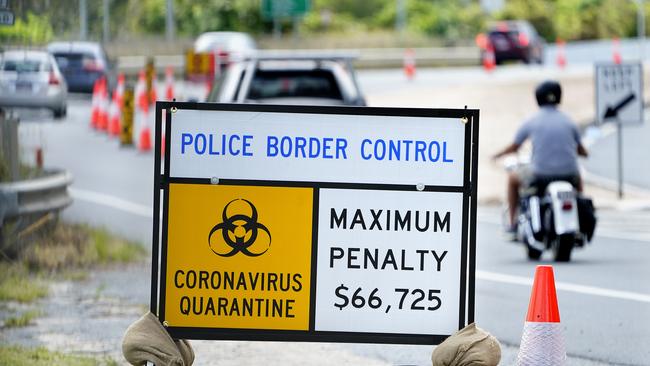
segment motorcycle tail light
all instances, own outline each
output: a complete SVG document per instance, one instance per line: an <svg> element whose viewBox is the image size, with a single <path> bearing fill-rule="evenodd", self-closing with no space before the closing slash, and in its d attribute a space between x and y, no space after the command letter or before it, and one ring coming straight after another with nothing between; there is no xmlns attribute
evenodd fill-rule
<svg viewBox="0 0 650 366"><path fill-rule="evenodd" d="M562 210L564 211L568 211L572 209L573 208L573 204L572 201L564 201L562 204Z"/></svg>

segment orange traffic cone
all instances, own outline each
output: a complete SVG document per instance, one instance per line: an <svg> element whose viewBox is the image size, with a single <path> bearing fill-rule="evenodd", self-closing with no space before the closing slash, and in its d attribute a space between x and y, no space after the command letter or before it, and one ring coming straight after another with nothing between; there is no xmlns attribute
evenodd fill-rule
<svg viewBox="0 0 650 366"><path fill-rule="evenodd" d="M620 51L620 41L618 38L614 38L613 41L613 62L618 65L622 63L622 57Z"/></svg>
<svg viewBox="0 0 650 366"><path fill-rule="evenodd" d="M151 89L149 92L148 99L149 105L155 105L156 100L158 100L157 91L157 81L155 77L152 80Z"/></svg>
<svg viewBox="0 0 650 366"><path fill-rule="evenodd" d="M174 92L174 76L173 69L172 67L168 67L166 68L165 77L165 100L169 101L173 101L175 93Z"/></svg>
<svg viewBox="0 0 650 366"><path fill-rule="evenodd" d="M557 49L557 55L556 62L558 67L563 68L566 66L567 60L566 62L565 49L565 42L562 40L558 38L556 41Z"/></svg>
<svg viewBox="0 0 650 366"><path fill-rule="evenodd" d="M566 358L565 345L561 326L552 266L537 266L528 311L516 364L520 366L547 366L564 365Z"/></svg>
<svg viewBox="0 0 650 366"><path fill-rule="evenodd" d="M125 78L123 73L118 74L118 82L113 94L112 100L109 109L109 114L108 129L109 135L114 136L119 136L121 128L121 116L122 112L123 98L125 87Z"/></svg>
<svg viewBox="0 0 650 366"><path fill-rule="evenodd" d="M403 62L403 66L405 74L408 80L412 80L415 76L416 66L415 54L414 50L409 48L405 50Z"/></svg>
<svg viewBox="0 0 650 366"><path fill-rule="evenodd" d="M124 73L119 73L118 76L118 80L116 89L118 93L117 96L118 97L117 102L120 108L121 109L123 105L123 100L125 89L125 77Z"/></svg>
<svg viewBox="0 0 650 366"><path fill-rule="evenodd" d="M483 58L482 61L483 67L486 72L490 72L494 70L496 66L496 60L494 50L492 43L488 41L486 44L485 50L482 54Z"/></svg>
<svg viewBox="0 0 650 366"><path fill-rule="evenodd" d="M151 145L151 132L149 127L147 123L141 128L138 147L141 151L147 151L151 150L152 146ZM145 113L145 118L147 118L147 116Z"/></svg>
<svg viewBox="0 0 650 366"><path fill-rule="evenodd" d="M149 107L149 97L147 96L146 85L146 81L144 69L139 72L138 80L135 87L134 94L136 104L141 111L148 111Z"/></svg>
<svg viewBox="0 0 650 366"><path fill-rule="evenodd" d="M121 127L120 118L121 114L121 110L119 102L118 92L116 88L113 93L113 97L109 109L109 120L108 131L109 135L114 136L119 136Z"/></svg>
<svg viewBox="0 0 650 366"><path fill-rule="evenodd" d="M100 83L100 79L97 79L94 84L93 89L92 97L91 118L91 127L98 128L99 116L99 99Z"/></svg>
<svg viewBox="0 0 650 366"><path fill-rule="evenodd" d="M105 77L102 77L100 84L99 101L98 124L98 129L105 131L108 129L108 108L109 104L107 86L107 81Z"/></svg>
<svg viewBox="0 0 650 366"><path fill-rule="evenodd" d="M477 46L478 47L482 50L485 50L489 41L489 40L485 33L479 33L475 38L475 42Z"/></svg>

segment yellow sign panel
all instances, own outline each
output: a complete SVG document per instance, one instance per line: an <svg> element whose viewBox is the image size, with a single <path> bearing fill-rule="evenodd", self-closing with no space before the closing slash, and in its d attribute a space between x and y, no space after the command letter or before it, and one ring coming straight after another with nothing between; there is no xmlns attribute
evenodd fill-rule
<svg viewBox="0 0 650 366"><path fill-rule="evenodd" d="M185 69L186 75L209 75L212 69L211 61L211 55L208 53L194 53L191 49L185 53Z"/></svg>
<svg viewBox="0 0 650 366"><path fill-rule="evenodd" d="M309 330L312 236L313 188L299 188L186 184L169 184L169 195L165 312L165 320L174 327L229 328L299 330Z"/></svg>

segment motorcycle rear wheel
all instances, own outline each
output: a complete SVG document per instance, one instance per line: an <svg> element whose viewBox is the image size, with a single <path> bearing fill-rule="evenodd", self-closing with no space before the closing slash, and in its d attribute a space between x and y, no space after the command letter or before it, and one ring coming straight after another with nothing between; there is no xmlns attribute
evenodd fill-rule
<svg viewBox="0 0 650 366"><path fill-rule="evenodd" d="M534 261L540 260L542 253L542 251L536 249L529 245L526 245L527 251L527 255L529 260L536 260Z"/></svg>
<svg viewBox="0 0 650 366"><path fill-rule="evenodd" d="M560 262L569 262L571 258L571 254L574 244L574 236L571 234L567 234L563 235L560 235L555 239L556 241L553 246L553 252L555 261Z"/></svg>

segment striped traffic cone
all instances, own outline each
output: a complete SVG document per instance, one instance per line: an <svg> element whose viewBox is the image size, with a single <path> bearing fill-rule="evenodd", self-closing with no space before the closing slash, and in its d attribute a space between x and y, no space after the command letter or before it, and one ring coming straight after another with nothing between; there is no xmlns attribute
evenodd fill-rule
<svg viewBox="0 0 650 366"><path fill-rule="evenodd" d="M173 100L175 96L174 87L174 72L172 67L168 67L166 68L165 77L165 100L169 101Z"/></svg>
<svg viewBox="0 0 650 366"><path fill-rule="evenodd" d="M404 56L403 63L404 72L408 80L413 80L415 76L416 68L415 51L409 48L405 50Z"/></svg>
<svg viewBox="0 0 650 366"><path fill-rule="evenodd" d="M619 66L622 62L622 58L620 50L620 41L618 38L614 38L613 41L613 62Z"/></svg>
<svg viewBox="0 0 650 366"><path fill-rule="evenodd" d="M557 48L557 54L556 63L559 68L563 68L565 67L567 63L565 53L565 41L562 40L558 38L556 41Z"/></svg>
<svg viewBox="0 0 650 366"><path fill-rule="evenodd" d="M557 366L564 365L566 360L566 354L563 334L561 326L552 266L543 265L537 266L528 311L516 364L520 366Z"/></svg>
<svg viewBox="0 0 650 366"><path fill-rule="evenodd" d="M496 65L496 58L494 50L492 43L488 41L486 44L486 48L482 54L482 61L483 67L486 72L491 72L495 69Z"/></svg>
<svg viewBox="0 0 650 366"><path fill-rule="evenodd" d="M107 82L106 77L102 77L100 82L99 103L99 107L97 129L104 131L108 131L108 113L109 105L110 101L109 100Z"/></svg>
<svg viewBox="0 0 650 366"><path fill-rule="evenodd" d="M100 91L100 87L101 79L96 79L94 83L92 97L91 118L91 122L90 124L92 128L98 128L99 118Z"/></svg>

